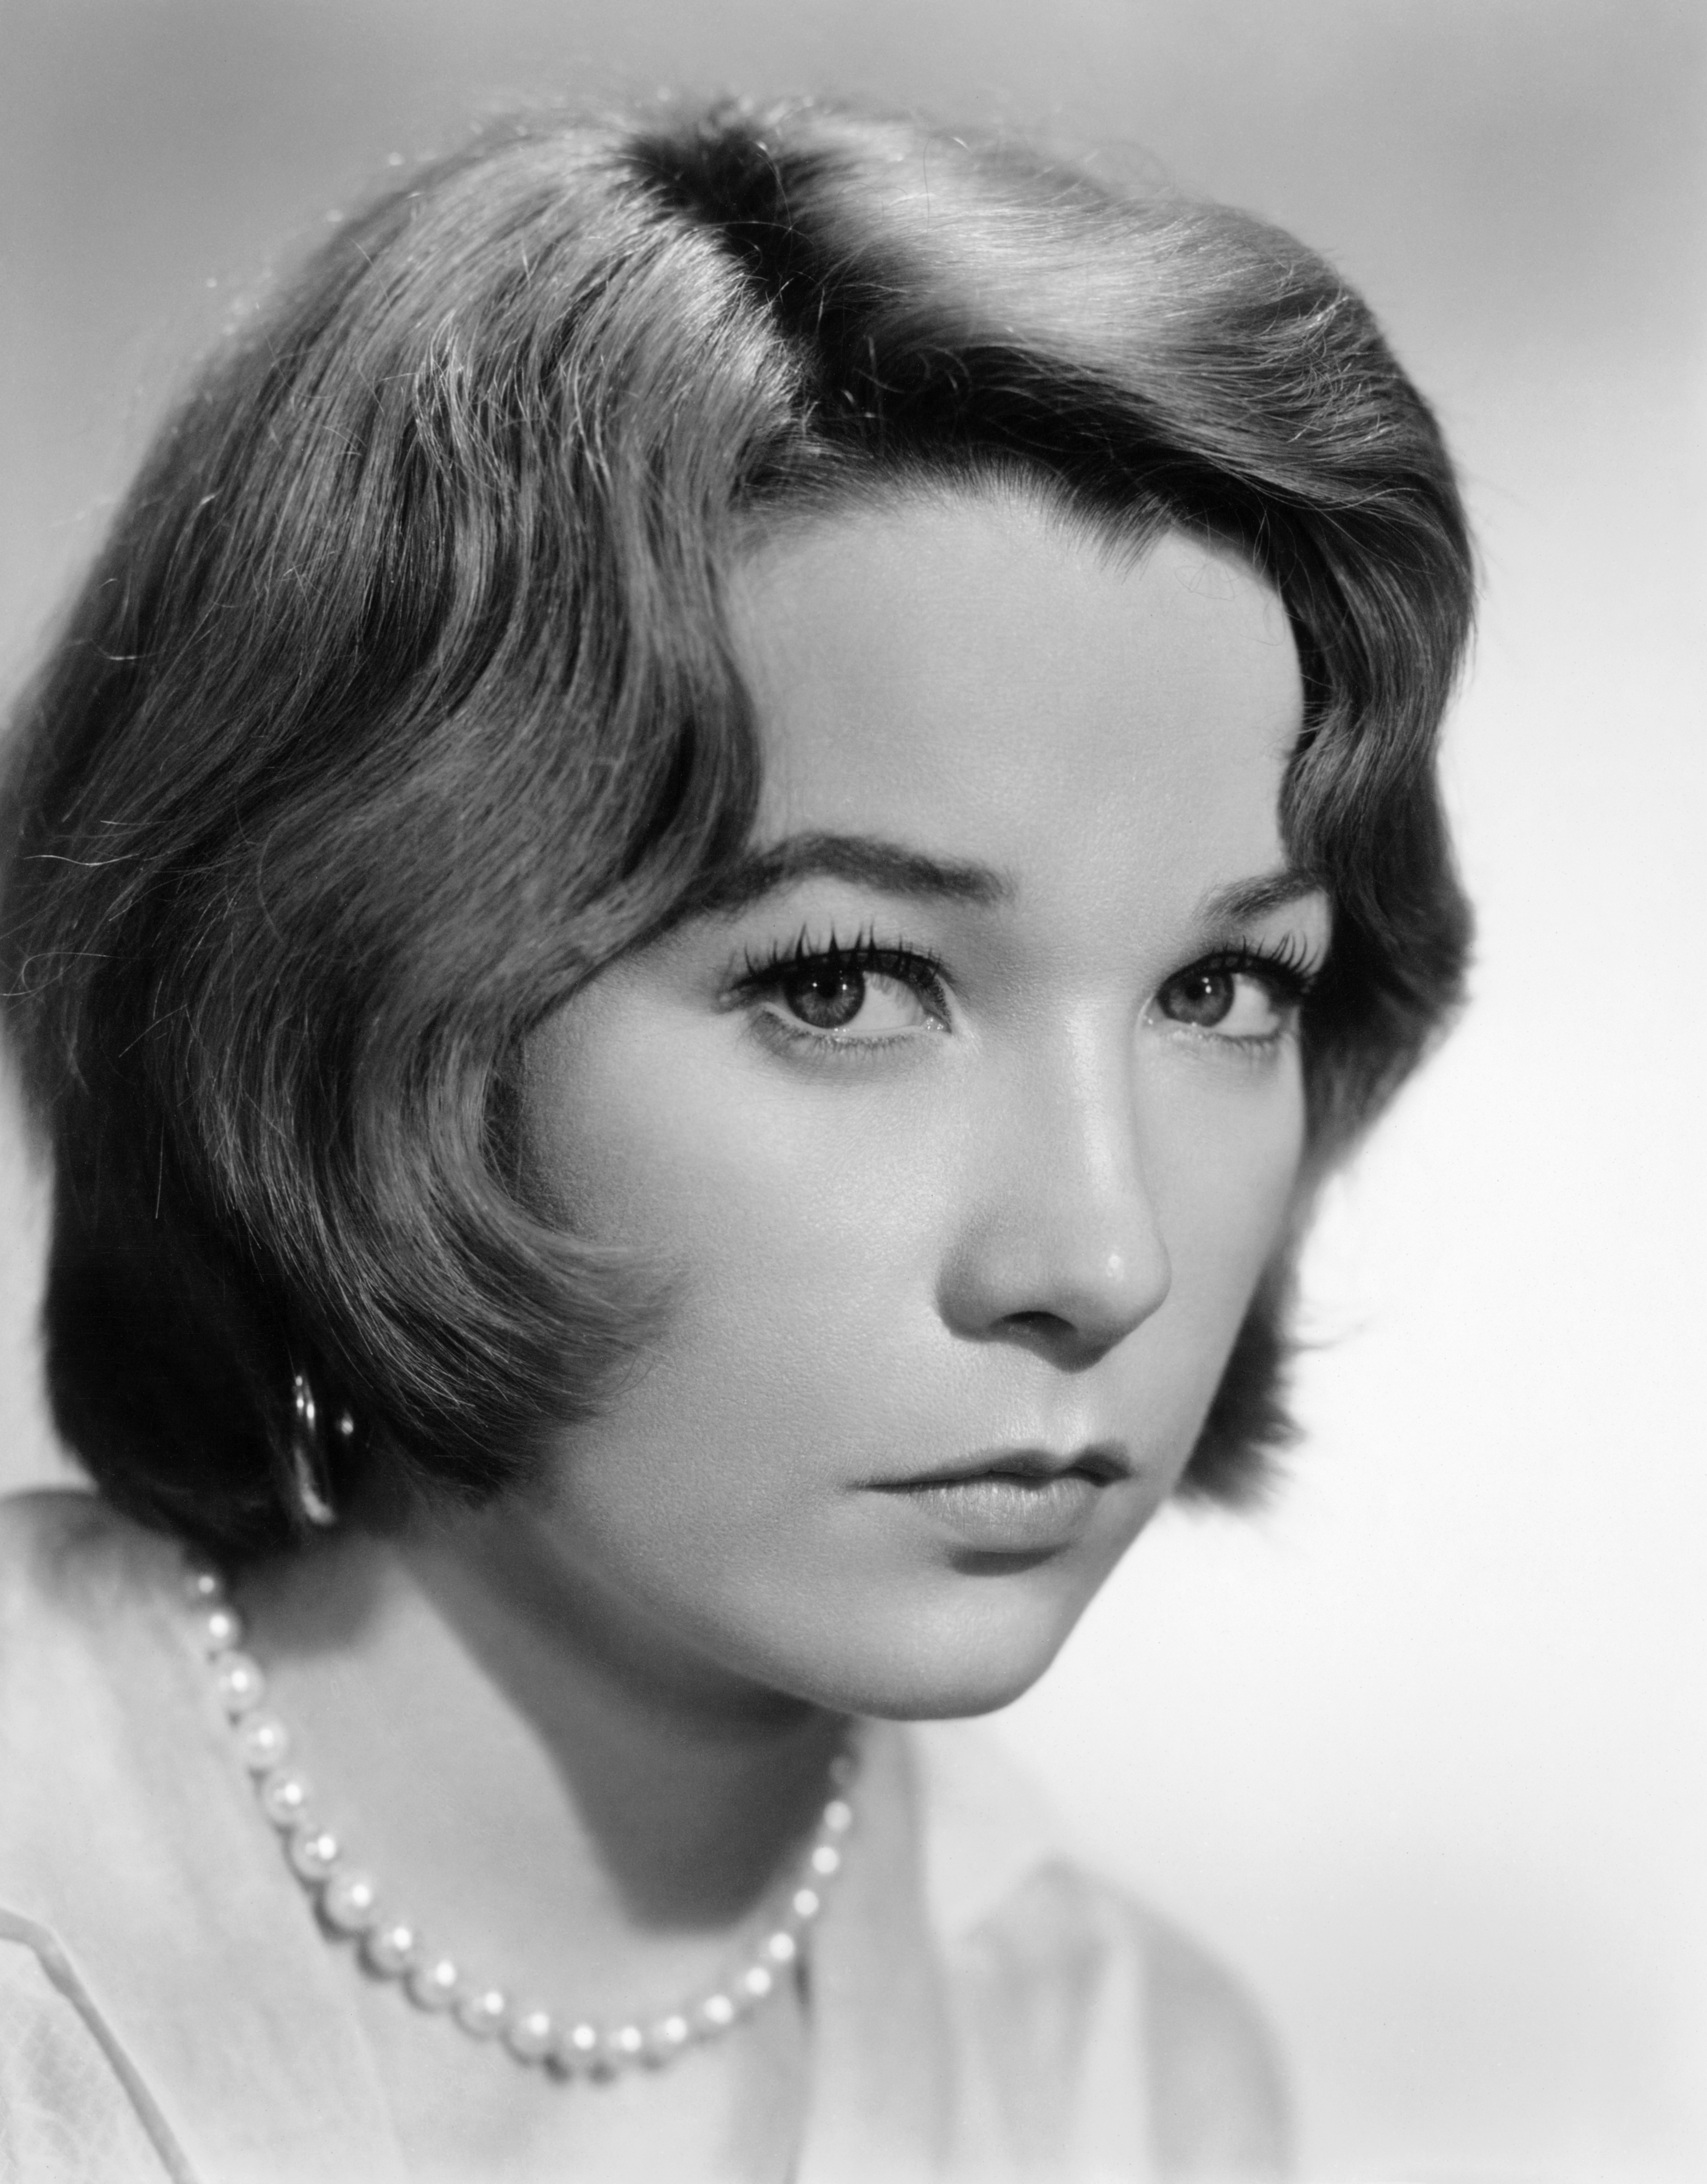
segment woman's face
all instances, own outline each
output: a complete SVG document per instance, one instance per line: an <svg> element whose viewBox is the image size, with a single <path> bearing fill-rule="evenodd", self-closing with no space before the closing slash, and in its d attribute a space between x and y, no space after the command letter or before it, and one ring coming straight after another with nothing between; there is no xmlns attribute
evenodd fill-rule
<svg viewBox="0 0 1707 2184"><path fill-rule="evenodd" d="M755 855L725 905L612 966L538 1034L528 1053L524 1113L534 1167L577 1230L635 1249L674 1277L662 1331L596 1424L564 1434L548 1501L530 1521L577 1613L607 1642L688 1678L897 1717L972 1713L1009 1701L1040 1674L1114 1563L1179 1480L1256 1282L1286 1227L1304 1128L1295 1011L1329 935L1324 900L1286 867L1277 800L1302 714L1297 652L1277 597L1236 555L1168 533L1133 565L1019 499L966 495L829 515L757 551L735 587L735 636L756 705L767 776Z"/></svg>

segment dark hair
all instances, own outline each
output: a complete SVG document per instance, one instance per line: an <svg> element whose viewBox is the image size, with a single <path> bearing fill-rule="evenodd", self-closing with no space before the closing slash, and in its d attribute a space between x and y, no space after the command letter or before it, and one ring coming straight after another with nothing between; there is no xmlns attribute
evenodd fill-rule
<svg viewBox="0 0 1707 2184"><path fill-rule="evenodd" d="M1469 629L1472 577L1464 518L1438 430L1358 298L1319 258L1253 218L1153 192L1130 196L1032 151L814 106L659 112L600 126L530 118L493 129L352 218L208 368L161 435L20 716L1 911L9 1027L55 1164L46 1368L60 1430L115 1503L237 1554L290 1537L282 1466L293 1362L383 1431L391 1486L481 1500L524 1477L550 1424L588 1414L652 1308L643 1271L561 1231L518 1180L510 1112L519 1039L600 966L702 900L749 836L758 783L754 739L721 621L720 575L764 513L922 482L1020 475L1106 527L1185 524L1237 543L1284 598L1303 660L1308 717L1283 798L1290 847L1330 888L1337 916L1329 967L1303 1023L1313 1173L1342 1151L1414 1065L1459 994L1468 932L1432 772L1436 734ZM1283 1434L1284 1262L1253 1304L1191 1465L1189 1486L1236 1499Z"/></svg>

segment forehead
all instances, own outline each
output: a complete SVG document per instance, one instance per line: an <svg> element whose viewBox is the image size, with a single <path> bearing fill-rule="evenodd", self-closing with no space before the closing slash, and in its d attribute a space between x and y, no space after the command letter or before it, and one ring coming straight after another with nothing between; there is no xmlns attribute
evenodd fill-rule
<svg viewBox="0 0 1707 2184"><path fill-rule="evenodd" d="M1034 502L969 495L840 512L767 541L740 569L731 596L735 644L755 699L767 772L760 840L812 830L877 834L945 855L980 860L1013 877L1023 894L1101 884L1204 890L1280 862L1279 790L1303 718L1302 679L1288 620L1275 591L1233 552L1170 531L1124 558Z"/></svg>

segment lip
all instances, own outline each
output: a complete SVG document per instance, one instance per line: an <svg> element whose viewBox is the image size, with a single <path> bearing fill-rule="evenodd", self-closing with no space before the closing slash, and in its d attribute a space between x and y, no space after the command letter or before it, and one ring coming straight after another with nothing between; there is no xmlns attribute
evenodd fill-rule
<svg viewBox="0 0 1707 2184"><path fill-rule="evenodd" d="M930 1524L984 1553L1032 1556L1064 1550L1081 1537L1092 1520L1101 1495L1108 1485L1131 1475L1131 1467L1122 1452L1103 1445L1063 1455L1040 1449L988 1451L912 1478L874 1483L874 1490L908 1507Z"/></svg>

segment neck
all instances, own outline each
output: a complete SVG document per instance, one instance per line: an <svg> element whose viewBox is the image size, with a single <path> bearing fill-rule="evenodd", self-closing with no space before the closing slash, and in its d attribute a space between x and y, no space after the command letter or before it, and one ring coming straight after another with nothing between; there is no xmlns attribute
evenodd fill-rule
<svg viewBox="0 0 1707 2184"><path fill-rule="evenodd" d="M417 1527L394 1541L354 1530L254 1577L244 1593L276 1700L315 1783L317 1808L375 1876L387 1901L501 1981L533 1978L548 2000L576 2008L631 2006L636 1992L689 1986L713 1969L795 1856L825 1797L827 1768L846 1725L819 1708L747 1685L677 1649L556 1569L522 1514L499 1513ZM561 1995L565 1963L600 1992Z"/></svg>

